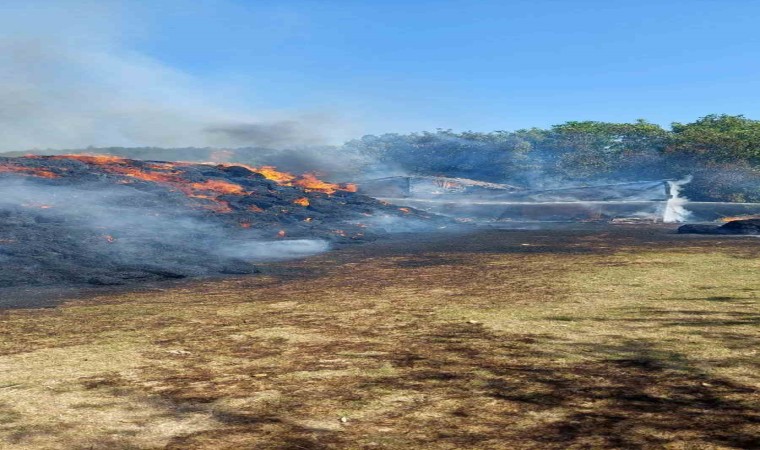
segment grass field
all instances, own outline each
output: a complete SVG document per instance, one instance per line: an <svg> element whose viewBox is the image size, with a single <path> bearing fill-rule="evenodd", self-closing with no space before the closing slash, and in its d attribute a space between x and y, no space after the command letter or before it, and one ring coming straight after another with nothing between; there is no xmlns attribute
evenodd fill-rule
<svg viewBox="0 0 760 450"><path fill-rule="evenodd" d="M488 230L466 235L436 236L365 245L266 268L263 276L195 282L71 301L55 309L0 311L0 447L81 449L204 448L318 449L323 448L683 448L760 448L760 239L680 236L665 228L612 226L583 229L518 231Z"/></svg>

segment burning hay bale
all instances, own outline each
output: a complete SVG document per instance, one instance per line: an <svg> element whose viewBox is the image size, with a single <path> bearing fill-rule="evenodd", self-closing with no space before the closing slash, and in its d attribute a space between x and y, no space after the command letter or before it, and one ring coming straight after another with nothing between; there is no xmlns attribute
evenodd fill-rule
<svg viewBox="0 0 760 450"><path fill-rule="evenodd" d="M371 240L400 228L431 225L442 219L411 209L400 211L398 207L356 193L356 185L324 182L312 174L298 175L278 171L273 167L256 167L227 164L215 165L131 160L110 156L66 155L44 157L0 158L0 287L68 282L99 284L119 284L129 280L176 278L223 273L255 273L255 262L302 256L324 251L332 244Z"/></svg>

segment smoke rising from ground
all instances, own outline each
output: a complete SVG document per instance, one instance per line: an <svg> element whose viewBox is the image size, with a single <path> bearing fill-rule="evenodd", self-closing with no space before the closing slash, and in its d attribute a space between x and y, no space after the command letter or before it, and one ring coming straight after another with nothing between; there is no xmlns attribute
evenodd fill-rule
<svg viewBox="0 0 760 450"><path fill-rule="evenodd" d="M14 285L20 282L45 284L60 281L87 282L97 284L119 284L129 279L172 278L223 273L250 273L256 269L248 263L302 257L326 251L330 246L324 241L308 239L276 241L257 236L255 230L234 230L206 221L186 208L173 207L162 192L147 192L120 185L105 188L102 183L73 186L50 185L30 178L3 177L0 181L0 253L4 266L0 274L0 287ZM24 272L37 274L35 280L24 279Z"/></svg>

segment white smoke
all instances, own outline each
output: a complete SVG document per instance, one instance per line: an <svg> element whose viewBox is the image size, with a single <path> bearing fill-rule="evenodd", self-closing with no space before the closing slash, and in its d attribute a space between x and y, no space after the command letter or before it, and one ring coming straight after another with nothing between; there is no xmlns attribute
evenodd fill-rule
<svg viewBox="0 0 760 450"><path fill-rule="evenodd" d="M43 262L49 266L48 272L63 271L69 258L79 258L79 262L93 259L102 268L112 267L111 273L121 271L125 267L158 268L188 275L202 275L216 273L230 263L240 260L247 263L305 257L329 250L328 242L316 240L271 240L252 229L243 231L210 222L178 205L171 206L164 193L138 190L126 185L105 187L101 184L72 186L51 185L36 179L3 175L0 179L0 219L6 226L0 228L0 259L10 265L21 266ZM7 253L5 242L12 242L23 240L25 251ZM84 273L91 269L77 267L72 269ZM59 253L65 257L51 256Z"/></svg>
<svg viewBox="0 0 760 450"><path fill-rule="evenodd" d="M298 258L313 255L327 251L330 245L325 241L308 239L294 239L283 241L258 241L239 243L233 246L226 246L218 250L220 254L231 257L252 261L268 261L290 259Z"/></svg>
<svg viewBox="0 0 760 450"><path fill-rule="evenodd" d="M674 181L668 181L670 196L666 203L663 215L663 222L668 223L676 223L685 222L691 214L685 207L686 203L688 203L688 199L680 196L682 186L692 181L692 177L690 175L680 180Z"/></svg>

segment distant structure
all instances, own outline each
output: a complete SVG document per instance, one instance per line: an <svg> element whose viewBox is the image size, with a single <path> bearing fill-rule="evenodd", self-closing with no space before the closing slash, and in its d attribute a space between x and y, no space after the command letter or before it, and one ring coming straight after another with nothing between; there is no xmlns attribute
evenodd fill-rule
<svg viewBox="0 0 760 450"><path fill-rule="evenodd" d="M670 195L671 183L667 180L643 181L587 186L579 186L542 190L530 190L506 184L490 183L470 179L424 176L396 176L360 182L360 192L395 204L412 207L440 214L471 220L530 221L577 221L622 219L656 221L663 220Z"/></svg>
<svg viewBox="0 0 760 450"><path fill-rule="evenodd" d="M376 197L423 198L434 198L440 196L462 195L473 196L488 196L511 192L516 192L524 189L506 184L491 183L469 179L431 176L395 176L364 181L360 182L360 191L368 195Z"/></svg>

